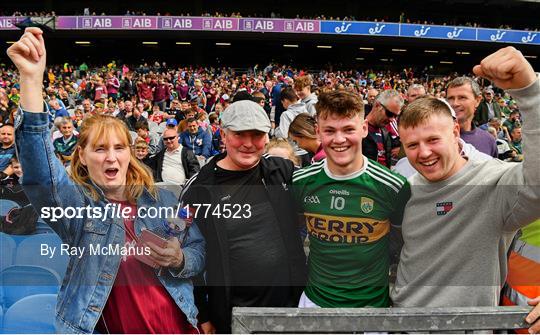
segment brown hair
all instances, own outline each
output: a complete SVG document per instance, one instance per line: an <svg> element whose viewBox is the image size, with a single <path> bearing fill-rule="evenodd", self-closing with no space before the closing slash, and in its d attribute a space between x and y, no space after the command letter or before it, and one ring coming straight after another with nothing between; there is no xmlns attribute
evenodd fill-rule
<svg viewBox="0 0 540 335"><path fill-rule="evenodd" d="M289 131L288 135L291 136L306 138L313 139L317 139L315 127L317 121L313 117L306 113L301 113L295 117L295 118L291 123L289 127Z"/></svg>
<svg viewBox="0 0 540 335"><path fill-rule="evenodd" d="M358 94L345 90L336 90L332 91L321 93L315 106L317 113L317 118L326 118L330 115L336 115L348 118L354 118L357 114L362 121L364 118L364 105L362 100Z"/></svg>
<svg viewBox="0 0 540 335"><path fill-rule="evenodd" d="M117 135L127 148L130 148L131 136L127 128L123 122L113 116L97 114L86 118L81 127L76 149L77 152L73 155L71 166L71 177L75 183L84 187L96 202L99 198L99 194L96 189L92 184L87 167L82 164L79 154L88 145L95 146L101 141L109 142L111 136ZM127 170L126 181L125 196L130 203L136 203L136 199L141 196L145 188L155 197L157 197L157 190L154 185L154 181L152 176L131 152L129 165ZM88 142L93 134L93 139L92 143Z"/></svg>
<svg viewBox="0 0 540 335"><path fill-rule="evenodd" d="M292 103L296 102L298 101L298 97L295 90L291 87L286 87L282 89L280 97L281 101L286 100L287 100Z"/></svg>
<svg viewBox="0 0 540 335"><path fill-rule="evenodd" d="M400 115L398 125L401 128L413 128L425 123L432 115L443 115L453 119L452 114L448 105L444 102L436 98L428 96L417 99L407 106Z"/></svg>
<svg viewBox="0 0 540 335"><path fill-rule="evenodd" d="M300 90L306 87L310 87L311 89L312 82L311 77L308 75L303 75L305 76L300 76L295 79L293 86L295 90Z"/></svg>

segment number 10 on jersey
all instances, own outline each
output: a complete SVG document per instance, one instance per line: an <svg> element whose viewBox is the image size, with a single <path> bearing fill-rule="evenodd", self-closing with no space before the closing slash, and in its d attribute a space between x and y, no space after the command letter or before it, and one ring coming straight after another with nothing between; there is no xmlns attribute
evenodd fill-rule
<svg viewBox="0 0 540 335"><path fill-rule="evenodd" d="M345 200L343 197L337 196L332 196L331 199L330 209L342 210L345 206Z"/></svg>

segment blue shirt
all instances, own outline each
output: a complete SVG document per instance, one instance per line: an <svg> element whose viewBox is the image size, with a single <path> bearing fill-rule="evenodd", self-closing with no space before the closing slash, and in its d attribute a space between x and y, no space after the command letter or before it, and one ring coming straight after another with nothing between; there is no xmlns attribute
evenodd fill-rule
<svg viewBox="0 0 540 335"><path fill-rule="evenodd" d="M0 171L4 171L10 164L11 157L12 158L15 154L15 145L11 145L10 147L6 148L0 147Z"/></svg>

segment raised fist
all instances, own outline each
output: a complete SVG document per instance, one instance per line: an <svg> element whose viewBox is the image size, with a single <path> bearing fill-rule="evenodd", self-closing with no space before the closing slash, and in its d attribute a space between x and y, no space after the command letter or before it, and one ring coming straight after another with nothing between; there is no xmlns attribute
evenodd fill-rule
<svg viewBox="0 0 540 335"><path fill-rule="evenodd" d="M42 35L43 33L41 29L34 27L26 28L25 32L18 41L8 48L7 53L10 58L18 69L22 77L30 78L34 77L41 78L45 69L46 57L45 43Z"/></svg>
<svg viewBox="0 0 540 335"><path fill-rule="evenodd" d="M531 65L520 52L513 47L505 47L488 56L481 61L480 65L477 65L472 69L475 74L493 81L496 86L503 89L518 89L526 87L536 80L536 75Z"/></svg>

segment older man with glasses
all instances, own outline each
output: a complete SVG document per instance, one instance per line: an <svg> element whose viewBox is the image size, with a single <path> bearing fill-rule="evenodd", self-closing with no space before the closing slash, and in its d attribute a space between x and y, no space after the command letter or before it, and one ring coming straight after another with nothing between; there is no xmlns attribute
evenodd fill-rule
<svg viewBox="0 0 540 335"><path fill-rule="evenodd" d="M392 166L392 157L396 157L400 147L400 143L398 133L395 125L404 103L404 101L400 94L395 90L385 90L378 95L375 100L371 111L366 118L368 122L368 135L362 142L362 149L365 156L389 168Z"/></svg>
<svg viewBox="0 0 540 335"><path fill-rule="evenodd" d="M177 131L173 128L166 128L163 135L164 148L151 159L149 164L154 172L154 178L156 182L163 182L175 185L183 185L185 181L200 171L200 166L197 159L191 150L182 147L179 141Z"/></svg>

